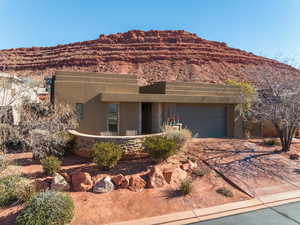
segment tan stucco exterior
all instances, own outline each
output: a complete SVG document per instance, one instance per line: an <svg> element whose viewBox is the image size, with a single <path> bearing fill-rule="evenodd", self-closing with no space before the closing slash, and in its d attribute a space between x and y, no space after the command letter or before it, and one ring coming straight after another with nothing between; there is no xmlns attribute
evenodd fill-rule
<svg viewBox="0 0 300 225"><path fill-rule="evenodd" d="M78 72L58 71L55 75L53 85L53 95L52 100L56 103L62 102L74 105L78 103L84 104L83 117L79 125L79 132L97 135L108 130L108 124L107 120L108 112L108 104L113 103L117 103L119 107L118 124L118 135L126 135L126 130L135 130L139 135L142 131L141 125L142 121L142 103L149 103L152 105L151 120L152 132L160 132L160 128L162 124L168 116L168 112L176 112L176 104L190 104L202 106L213 106L215 105L223 107L226 112L226 130L227 136L234 137L240 137L242 133L240 126L236 119L235 106L243 101L240 88L225 85L205 84L186 82L161 82L148 86L138 87L136 76L131 75L113 74L105 74Z"/></svg>

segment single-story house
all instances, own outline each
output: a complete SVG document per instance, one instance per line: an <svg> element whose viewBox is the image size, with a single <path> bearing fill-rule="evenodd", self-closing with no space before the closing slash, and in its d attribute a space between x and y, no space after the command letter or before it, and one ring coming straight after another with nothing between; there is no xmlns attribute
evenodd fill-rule
<svg viewBox="0 0 300 225"><path fill-rule="evenodd" d="M137 80L136 76L132 75L82 72L59 71L53 76L51 98L52 102L68 103L74 105L77 111L80 122L78 132L94 135L106 135L110 136L114 135L123 136L156 133L161 131L161 126L167 122L184 124L182 126L190 129L195 137L242 137L242 125L241 120L237 119L236 106L243 102L242 93L240 87L225 85L193 82L171 81L158 82L145 86L139 86Z"/></svg>

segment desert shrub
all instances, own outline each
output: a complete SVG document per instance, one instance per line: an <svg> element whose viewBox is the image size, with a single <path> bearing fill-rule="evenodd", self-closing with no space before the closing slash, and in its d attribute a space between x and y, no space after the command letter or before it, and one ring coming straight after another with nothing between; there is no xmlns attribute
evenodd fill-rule
<svg viewBox="0 0 300 225"><path fill-rule="evenodd" d="M280 145L279 141L278 141L275 139L265 139L264 141L264 145L269 146L275 146Z"/></svg>
<svg viewBox="0 0 300 225"><path fill-rule="evenodd" d="M0 207L5 207L10 205L15 202L20 201L18 202L23 202L27 200L33 195L34 191L33 185L32 185L30 180L26 178L18 176L19 175L12 175L1 178L0 179Z"/></svg>
<svg viewBox="0 0 300 225"><path fill-rule="evenodd" d="M165 126L163 129L164 133L165 131L165 136L169 139L176 141L177 144L181 146L187 141L192 138L192 134L190 130L186 129L182 129L180 130L172 128L174 127L169 126Z"/></svg>
<svg viewBox="0 0 300 225"><path fill-rule="evenodd" d="M49 156L41 160L41 165L42 163L43 170L46 175L53 175L60 170L61 164L61 162L57 157L53 156Z"/></svg>
<svg viewBox="0 0 300 225"><path fill-rule="evenodd" d="M223 187L224 188L219 188L215 191L218 193L226 197L233 197L233 193L228 189Z"/></svg>
<svg viewBox="0 0 300 225"><path fill-rule="evenodd" d="M177 153L178 145L176 141L172 139L170 139L165 136L155 136L153 137L147 137L144 141L143 145L145 150L155 162L160 162Z"/></svg>
<svg viewBox="0 0 300 225"><path fill-rule="evenodd" d="M180 183L179 190L183 195L187 195L191 193L192 189L192 181L189 179L187 178L183 180Z"/></svg>
<svg viewBox="0 0 300 225"><path fill-rule="evenodd" d="M120 148L120 146L114 143L108 142L100 142L95 144L94 144L92 148L92 157L94 162L101 168L107 170L112 168L115 166L122 156L122 151Z"/></svg>
<svg viewBox="0 0 300 225"><path fill-rule="evenodd" d="M40 192L30 199L25 208L18 216L16 220L16 224L19 225L64 225L70 223L74 215L74 205L73 201L70 196L64 193L57 192L51 191L46 191L44 192Z"/></svg>
<svg viewBox="0 0 300 225"><path fill-rule="evenodd" d="M203 168L198 168L193 170L193 174L195 174L197 176L201 177L207 174L208 172L208 170Z"/></svg>
<svg viewBox="0 0 300 225"><path fill-rule="evenodd" d="M5 154L4 153L0 153L0 172L6 169L9 163L7 159Z"/></svg>

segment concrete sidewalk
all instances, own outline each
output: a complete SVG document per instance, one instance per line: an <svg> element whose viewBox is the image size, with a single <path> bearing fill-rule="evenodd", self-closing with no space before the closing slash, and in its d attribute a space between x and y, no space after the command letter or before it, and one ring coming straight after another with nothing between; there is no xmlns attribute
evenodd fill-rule
<svg viewBox="0 0 300 225"><path fill-rule="evenodd" d="M288 192L277 194L264 196L254 199L226 204L213 207L198 209L176 213L153 217L115 223L110 225L175 225L184 224L215 225L221 224L236 225L240 224L251 225L265 225L264 223L256 223L255 217L265 215L261 221L262 222L268 222L268 217L271 222L273 218L269 218L270 216L274 216L274 220L282 223L266 223L266 225L270 224L275 225L292 225L297 224L296 219L300 218L300 190L296 191ZM291 214L291 219L287 218L279 213L280 211L283 214L287 212ZM255 223L247 223L243 220L252 221ZM296 218L294 222L292 218ZM232 222L236 220L236 224ZM287 221L291 223L284 223Z"/></svg>

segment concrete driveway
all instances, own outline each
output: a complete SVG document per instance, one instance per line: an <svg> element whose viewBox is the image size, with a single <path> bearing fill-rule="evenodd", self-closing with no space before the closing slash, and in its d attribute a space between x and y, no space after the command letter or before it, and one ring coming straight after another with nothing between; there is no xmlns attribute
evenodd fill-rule
<svg viewBox="0 0 300 225"><path fill-rule="evenodd" d="M210 220L189 224L192 225L300 225L300 202L297 202L268 208L240 214Z"/></svg>
<svg viewBox="0 0 300 225"><path fill-rule="evenodd" d="M221 174L231 183L245 192L252 197L256 197L278 193L299 190L300 188L300 165L299 161L294 161L290 160L279 151L279 147L268 147L264 146L260 143L253 143L243 140L230 140L222 139L218 142L208 139L199 141L198 149L203 149L202 154L204 161Z"/></svg>

